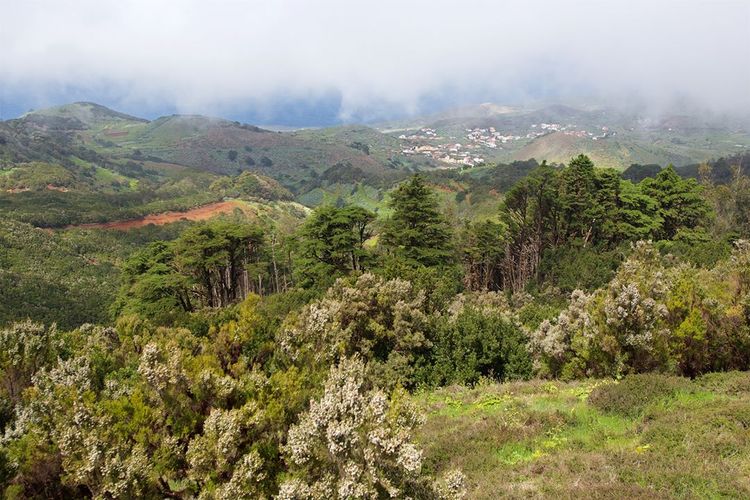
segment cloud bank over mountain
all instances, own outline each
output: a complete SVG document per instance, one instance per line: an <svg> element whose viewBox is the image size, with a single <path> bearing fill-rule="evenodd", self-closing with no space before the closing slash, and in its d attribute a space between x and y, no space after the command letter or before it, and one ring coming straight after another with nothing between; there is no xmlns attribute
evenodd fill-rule
<svg viewBox="0 0 750 500"><path fill-rule="evenodd" d="M31 1L0 0L0 88L4 101L20 99L35 105L89 95L131 111L173 107L176 111L224 114L251 108L272 118L279 108L305 102L313 116L318 108L343 119L366 119L385 114L424 112L447 104L483 100L522 101L574 99L616 103L625 100L665 106L684 101L717 110L750 110L750 1L722 1L535 1L433 0L360 2L348 0L206 1L197 0Z"/></svg>

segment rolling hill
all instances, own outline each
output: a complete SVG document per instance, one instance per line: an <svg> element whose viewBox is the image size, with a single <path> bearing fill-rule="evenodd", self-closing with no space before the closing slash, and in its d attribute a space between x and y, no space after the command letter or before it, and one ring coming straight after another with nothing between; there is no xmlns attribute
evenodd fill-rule
<svg viewBox="0 0 750 500"><path fill-rule="evenodd" d="M273 132L250 125L197 115L171 115L151 121L121 113L93 103L81 102L30 112L17 119L0 122L0 209L13 218L39 226L52 227L135 218L153 213L184 210L238 196L244 199L286 201L313 190L327 189L354 179L385 188L408 174L411 168L424 168L426 162L391 159L398 150L398 140L366 127L343 127L332 129L283 133ZM252 182L235 189L236 180L242 172L251 173Z"/></svg>
<svg viewBox="0 0 750 500"><path fill-rule="evenodd" d="M0 137L7 137L2 148L14 151L0 156L16 160L48 160L56 156L73 156L84 149L89 157L101 163L108 162L116 165L131 162L142 165L147 161L224 175L234 175L245 170L252 170L273 177L295 192L304 191L330 168L353 172L373 182L392 180L399 177L400 163L387 160L399 151L398 141L366 127L294 132L273 132L250 125L197 115L171 115L150 121L123 114L92 103L76 103L68 105L31 112L18 119L4 122ZM33 142L34 138L42 138L47 142L60 144L61 148L51 151L44 147L23 147Z"/></svg>
<svg viewBox="0 0 750 500"><path fill-rule="evenodd" d="M88 101L32 111L16 119L0 122L0 208L22 221L47 227L135 218L153 213L186 210L237 196L231 186L239 174L250 171L263 186L272 180L289 192L278 199L293 199L305 205L355 203L376 210L384 209L388 189L414 171L424 171L438 188L445 205L460 214L486 212L497 204L497 195L534 167L526 159L562 164L581 153L589 155L598 166L624 169L632 165L681 165L686 175L697 176L697 163L734 154L750 148L749 120L707 115L674 114L657 117L611 109L556 106L528 109L486 104L374 127L355 125L277 132L233 121L196 115L172 115L149 120L122 113ZM277 196L243 191L239 196L260 199ZM441 173L465 171L467 176L445 176Z"/></svg>
<svg viewBox="0 0 750 500"><path fill-rule="evenodd" d="M623 169L633 163L683 166L750 150L750 117L719 116L701 112L657 113L618 110L613 108L579 108L557 105L534 109L514 108L488 104L457 109L431 116L381 124L378 129L388 134L405 138L416 154L428 149L434 158L447 158L461 162L468 157L468 164L506 162L533 158L554 163L563 163L579 153L587 154L600 166Z"/></svg>

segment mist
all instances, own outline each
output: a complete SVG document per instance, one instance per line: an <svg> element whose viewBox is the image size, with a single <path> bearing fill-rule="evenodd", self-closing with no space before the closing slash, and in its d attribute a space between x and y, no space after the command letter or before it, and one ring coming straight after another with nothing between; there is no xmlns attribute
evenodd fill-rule
<svg viewBox="0 0 750 500"><path fill-rule="evenodd" d="M282 120L297 113L303 121L362 121L436 111L443 108L485 101L514 104L556 101L608 105L635 104L657 110L688 104L718 112L750 112L750 1L614 1L578 2L542 1L391 1L199 1L195 0L31 1L0 0L0 95L6 108L47 105L75 100L96 100L136 114L159 114L167 111L233 116L249 114L258 120Z"/></svg>

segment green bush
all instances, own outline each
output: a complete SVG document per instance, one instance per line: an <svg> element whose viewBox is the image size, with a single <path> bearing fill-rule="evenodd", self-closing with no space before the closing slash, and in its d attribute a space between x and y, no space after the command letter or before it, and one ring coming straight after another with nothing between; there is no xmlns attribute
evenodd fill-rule
<svg viewBox="0 0 750 500"><path fill-rule="evenodd" d="M530 377L532 370L531 358L526 346L528 339L522 327L501 312L486 312L471 307L463 310L457 317L445 320L437 331L433 340L432 361L430 365L428 380L433 385L458 384L474 384L482 378L490 378L500 381L526 379Z"/></svg>
<svg viewBox="0 0 750 500"><path fill-rule="evenodd" d="M674 240L667 240L658 242L657 247L663 253L668 253L682 260L699 267L709 268L714 266L719 262L726 259L730 256L732 249L730 242L725 239L712 237L706 233L701 231L680 231Z"/></svg>
<svg viewBox="0 0 750 500"><path fill-rule="evenodd" d="M631 417L639 415L650 404L657 401L674 397L678 392L690 389L690 383L688 379L660 374L651 373L647 374L637 374L627 376L617 383L606 384L593 389L588 401L595 407L605 412L618 414Z"/></svg>
<svg viewBox="0 0 750 500"><path fill-rule="evenodd" d="M750 393L750 373L741 371L732 371L724 373L710 373L702 376L696 379L696 384L703 389L712 392L724 394L735 395L746 393Z"/></svg>
<svg viewBox="0 0 750 500"><path fill-rule="evenodd" d="M521 323L527 328L532 330L538 328L541 323L545 320L552 320L558 317L560 313L567 305L568 296L552 297L541 296L518 308L518 317Z"/></svg>
<svg viewBox="0 0 750 500"><path fill-rule="evenodd" d="M539 283L548 286L555 286L564 292L571 292L576 289L591 291L606 284L612 278L623 258L626 249L620 247L610 250L603 248L581 246L577 243L570 246L565 246L546 250L543 254L539 267Z"/></svg>

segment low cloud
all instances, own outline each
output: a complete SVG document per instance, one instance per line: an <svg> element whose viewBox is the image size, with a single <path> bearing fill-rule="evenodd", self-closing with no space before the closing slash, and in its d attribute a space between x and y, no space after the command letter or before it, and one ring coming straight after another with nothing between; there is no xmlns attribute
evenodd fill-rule
<svg viewBox="0 0 750 500"><path fill-rule="evenodd" d="M172 106L178 111L226 114L239 107L274 114L273 104L282 101L336 101L341 118L367 119L384 109L391 113L415 113L437 105L482 100L513 102L544 99L620 103L627 99L650 105L669 106L683 101L720 111L750 111L750 3L746 0L709 2L700 0L563 2L559 1L396 1L360 2L351 0L287 1L124 0L114 1L0 0L0 84L5 95L22 95L35 102L90 92L131 110Z"/></svg>

